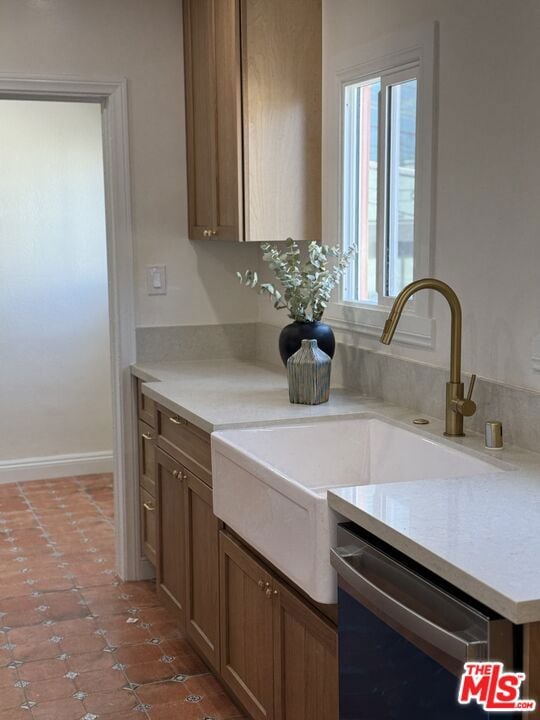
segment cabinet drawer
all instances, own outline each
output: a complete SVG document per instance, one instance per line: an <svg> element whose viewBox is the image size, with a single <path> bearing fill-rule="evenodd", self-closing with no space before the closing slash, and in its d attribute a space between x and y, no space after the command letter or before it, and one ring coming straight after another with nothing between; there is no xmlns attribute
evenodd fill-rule
<svg viewBox="0 0 540 720"><path fill-rule="evenodd" d="M155 427L155 419L154 415L155 409L155 405L154 401L145 396L142 392L143 382L139 379L137 379L138 416L143 421L153 428Z"/></svg>
<svg viewBox="0 0 540 720"><path fill-rule="evenodd" d="M211 473L211 458L210 435L183 418L158 404L156 408L157 432L157 445L168 453L207 484L212 486Z"/></svg>
<svg viewBox="0 0 540 720"><path fill-rule="evenodd" d="M154 466L155 460L155 431L143 421L139 421L138 427L139 433L139 481L141 486L154 497L156 493L155 486L155 470Z"/></svg>
<svg viewBox="0 0 540 720"><path fill-rule="evenodd" d="M155 501L153 497L141 487L140 490L140 508L141 530L141 538L142 550L145 556L155 565L156 563L156 550L157 534L156 511Z"/></svg>

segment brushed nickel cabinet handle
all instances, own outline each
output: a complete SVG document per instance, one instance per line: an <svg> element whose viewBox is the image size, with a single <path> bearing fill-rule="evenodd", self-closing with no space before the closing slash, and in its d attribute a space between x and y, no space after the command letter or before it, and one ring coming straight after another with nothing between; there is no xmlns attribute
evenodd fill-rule
<svg viewBox="0 0 540 720"><path fill-rule="evenodd" d="M155 510L155 506L149 503L144 503L144 509L145 509L150 512L156 511Z"/></svg>
<svg viewBox="0 0 540 720"><path fill-rule="evenodd" d="M173 477L178 478L179 476L179 470L175 469L172 472Z"/></svg>
<svg viewBox="0 0 540 720"><path fill-rule="evenodd" d="M260 590L264 590L265 588L265 584L263 580L262 579L258 581L258 586Z"/></svg>
<svg viewBox="0 0 540 720"><path fill-rule="evenodd" d="M211 237L212 233L212 230L210 229L204 229L202 235L203 233L203 237Z"/></svg>
<svg viewBox="0 0 540 720"><path fill-rule="evenodd" d="M142 438L145 440L150 441L153 439L152 434L148 432L144 432L143 434L142 432Z"/></svg>
<svg viewBox="0 0 540 720"><path fill-rule="evenodd" d="M271 599L273 595L273 591L271 587L270 586L266 588L265 594L267 599Z"/></svg>
<svg viewBox="0 0 540 720"><path fill-rule="evenodd" d="M171 422L176 425L187 425L187 420L184 419L177 416L171 416L173 417L169 417L170 422Z"/></svg>

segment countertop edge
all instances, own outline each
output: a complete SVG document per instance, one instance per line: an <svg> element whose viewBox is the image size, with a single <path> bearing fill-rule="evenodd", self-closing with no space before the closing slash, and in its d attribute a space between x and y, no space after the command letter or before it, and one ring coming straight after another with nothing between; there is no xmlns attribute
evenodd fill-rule
<svg viewBox="0 0 540 720"><path fill-rule="evenodd" d="M137 378L146 383L151 382L159 382L158 378L142 368L138 364L134 364L130 366L130 371L132 376Z"/></svg>

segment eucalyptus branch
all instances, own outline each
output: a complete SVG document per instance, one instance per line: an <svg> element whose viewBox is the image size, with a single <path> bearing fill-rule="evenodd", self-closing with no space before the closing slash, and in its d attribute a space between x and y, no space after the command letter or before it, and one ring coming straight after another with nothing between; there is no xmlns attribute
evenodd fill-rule
<svg viewBox="0 0 540 720"><path fill-rule="evenodd" d="M350 261L356 251L356 247L352 246L345 251L338 245L323 245L316 242L309 243L307 250L307 259L302 263L300 246L290 237L286 242L285 249L266 243L261 244L263 260L273 272L281 286L282 290L278 290L273 283L260 283L257 272L248 269L244 274L238 272L237 276L242 284L253 289L258 288L259 294L267 295L272 301L275 309L288 311L289 317L295 321L306 322L317 321L321 319L328 304L334 288L339 284L348 267ZM331 257L335 261L330 264Z"/></svg>

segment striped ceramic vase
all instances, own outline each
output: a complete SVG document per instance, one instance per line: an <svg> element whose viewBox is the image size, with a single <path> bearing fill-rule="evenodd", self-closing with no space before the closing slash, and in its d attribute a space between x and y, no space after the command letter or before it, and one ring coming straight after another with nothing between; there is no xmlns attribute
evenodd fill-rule
<svg viewBox="0 0 540 720"><path fill-rule="evenodd" d="M331 358L318 347L317 339L303 339L299 350L287 360L289 394L290 402L302 404L315 405L327 402L329 398L331 367Z"/></svg>

